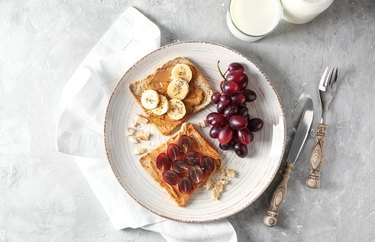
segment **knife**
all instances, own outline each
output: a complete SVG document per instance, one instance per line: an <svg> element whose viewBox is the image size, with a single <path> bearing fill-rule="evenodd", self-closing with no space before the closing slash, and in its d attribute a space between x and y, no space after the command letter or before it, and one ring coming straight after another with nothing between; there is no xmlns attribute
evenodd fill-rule
<svg viewBox="0 0 375 242"><path fill-rule="evenodd" d="M295 163L304 145L308 135L313 119L313 103L311 98L306 98L302 114L291 146L288 154L286 166L282 173L282 177L280 183L276 188L273 194L269 208L263 221L266 226L272 227L276 225L278 221L278 216L279 210L284 201L286 197L287 191L287 184L289 180L291 172L293 171Z"/></svg>

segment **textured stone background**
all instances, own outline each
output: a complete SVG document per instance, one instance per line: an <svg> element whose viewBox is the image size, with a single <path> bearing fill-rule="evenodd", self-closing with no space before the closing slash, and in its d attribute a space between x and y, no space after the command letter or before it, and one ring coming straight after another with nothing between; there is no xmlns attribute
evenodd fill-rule
<svg viewBox="0 0 375 242"><path fill-rule="evenodd" d="M0 241L162 241L159 235L139 230L114 231L100 205L72 159L54 151L54 132L58 115L58 104L62 87L78 65L115 19L130 5L134 5L161 28L163 44L185 40L206 40L231 46L248 56L264 70L273 81L280 93L286 110L289 138L293 129L296 102L302 93L311 95L318 104L316 88L322 71L326 65L337 65L340 69L340 82L328 135L326 160L322 177L322 189L310 190L304 184L308 168L308 157L315 138L310 137L290 183L288 198L280 214L281 224L275 228L266 228L262 221L274 184L252 206L229 218L238 233L239 241L375 241L374 179L375 165L374 117L375 37L375 1L369 0L356 1L336 0L331 8L308 25L295 25L282 23L275 33L257 43L242 42L230 35L225 24L225 15L229 0L204 0L190 1L145 0L135 1L111 0L83 0L75 1L53 0L1 0L0 8Z"/></svg>

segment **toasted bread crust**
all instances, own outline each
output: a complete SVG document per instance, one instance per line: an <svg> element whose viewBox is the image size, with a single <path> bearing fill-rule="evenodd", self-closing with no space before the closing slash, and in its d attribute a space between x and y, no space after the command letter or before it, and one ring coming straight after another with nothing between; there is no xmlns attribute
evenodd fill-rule
<svg viewBox="0 0 375 242"><path fill-rule="evenodd" d="M196 151L197 151L206 156L209 156L214 159L215 163L215 169L211 174L220 168L221 164L221 160L220 155L209 143L198 131L192 124L188 123L184 123L182 126L180 131L173 136L165 143L161 145L152 151L140 158L140 163L145 169L161 187L165 189L171 198L175 201L178 206L185 206L194 192L207 180L209 176L205 177L205 178L201 183L197 185L191 194L184 194L180 192L176 186L172 186L168 184L163 180L162 176L162 172L156 166L156 158L161 152L166 152L168 144L173 143L178 143L179 138L183 135L187 135L194 138L198 145Z"/></svg>
<svg viewBox="0 0 375 242"><path fill-rule="evenodd" d="M185 117L179 120L171 121L171 120L167 123L163 120L166 116L158 116L154 114L149 110L142 107L141 102L141 97L143 92L148 84L158 72L159 72L175 65L179 63L183 63L189 65L192 69L193 73L195 73L196 78L190 82L193 83L202 90L204 94L203 99L198 105L194 105L190 111L190 115L191 115L199 111L205 107L210 103L210 98L212 94L212 90L209 85L207 81L198 69L188 58L179 57L165 63L161 67L157 68L154 72L143 79L133 82L129 85L129 89L132 94L137 102L148 116L151 122L159 129L162 134L166 135L170 135L180 124L184 122L189 115L185 115Z"/></svg>

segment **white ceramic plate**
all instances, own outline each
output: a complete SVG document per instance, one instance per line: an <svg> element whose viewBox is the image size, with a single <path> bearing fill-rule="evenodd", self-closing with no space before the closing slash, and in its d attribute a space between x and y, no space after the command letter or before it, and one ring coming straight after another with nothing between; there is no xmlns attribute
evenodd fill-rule
<svg viewBox="0 0 375 242"><path fill-rule="evenodd" d="M285 119L281 103L276 91L262 71L251 61L239 53L227 47L205 42L184 42L164 46L146 56L129 69L116 86L108 105L105 121L105 140L107 155L114 173L123 187L135 200L146 208L158 215L175 220L189 222L198 222L211 221L233 215L251 204L262 194L271 182L277 171L281 162L285 143ZM223 70L232 62L239 62L243 64L250 79L248 87L256 92L258 96L255 102L248 104L250 115L264 120L265 125L260 132L255 133L254 142L248 146L249 150L248 156L242 159L237 157L233 151L222 152L222 167L232 168L238 171L238 176L229 183L219 201L211 200L211 191L199 189L186 206L182 208L177 206L142 167L139 162L139 156L133 155L133 151L136 147L141 146L151 150L167 140L169 136L164 136L152 125L143 125L152 135L151 141L138 144L132 144L124 134L125 130L142 110L134 100L128 88L129 83L144 77L151 73L163 63L176 57L187 57L197 65L214 90L220 90L219 84L222 79L217 69L216 64L219 59ZM208 113L215 111L215 107L210 105L186 121L196 124L205 118ZM208 134L210 127L199 130L218 148L218 142L209 138Z"/></svg>

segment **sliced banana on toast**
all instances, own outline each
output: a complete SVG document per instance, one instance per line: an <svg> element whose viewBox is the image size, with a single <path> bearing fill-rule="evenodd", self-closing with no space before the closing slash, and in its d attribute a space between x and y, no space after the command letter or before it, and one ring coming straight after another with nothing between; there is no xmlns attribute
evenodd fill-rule
<svg viewBox="0 0 375 242"><path fill-rule="evenodd" d="M159 103L159 94L154 90L148 89L150 90L145 90L142 94L141 99L141 103L144 108L151 110L157 108Z"/></svg>
<svg viewBox="0 0 375 242"><path fill-rule="evenodd" d="M184 104L181 100L177 99L170 99L169 102L169 109L167 113L168 117L172 119L173 120L179 120L183 118L185 116L186 112L186 108Z"/></svg>
<svg viewBox="0 0 375 242"><path fill-rule="evenodd" d="M151 110L151 112L155 114L156 115L160 116L168 112L169 108L169 103L167 98L163 95L159 95L159 104L157 108Z"/></svg>
<svg viewBox="0 0 375 242"><path fill-rule="evenodd" d="M172 69L171 74L172 80L176 80L180 79L184 80L188 82L190 82L192 78L192 72L189 66L190 65L184 64L176 64Z"/></svg>
<svg viewBox="0 0 375 242"><path fill-rule="evenodd" d="M168 96L172 99L176 99L183 100L187 95L189 91L189 83L186 81L182 79L175 79L170 82L167 88L167 92Z"/></svg>

